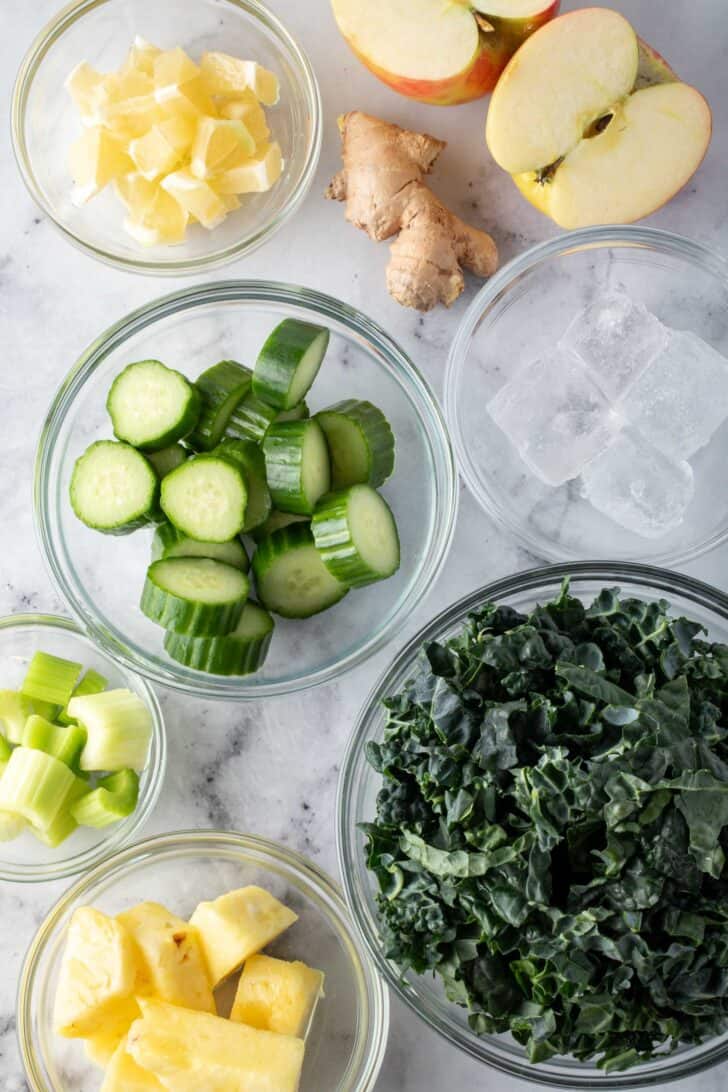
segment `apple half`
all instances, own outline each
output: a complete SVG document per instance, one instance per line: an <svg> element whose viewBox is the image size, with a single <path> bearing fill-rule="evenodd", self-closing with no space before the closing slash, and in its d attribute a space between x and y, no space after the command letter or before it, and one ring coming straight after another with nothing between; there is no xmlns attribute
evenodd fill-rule
<svg viewBox="0 0 728 1092"><path fill-rule="evenodd" d="M509 59L527 37L557 13L561 0L332 0L333 12L340 31L354 52L372 73L397 92L414 99L436 105L451 105L476 99L492 90Z"/></svg>
<svg viewBox="0 0 728 1092"><path fill-rule="evenodd" d="M515 183L528 200L563 228L571 229L599 224L632 222L657 210L684 186L700 165L711 139L711 111L701 93L679 80L663 58L640 40L626 19L611 9L589 8L562 15L533 34L507 65L492 96L486 123L486 142L496 162L513 176Z"/></svg>

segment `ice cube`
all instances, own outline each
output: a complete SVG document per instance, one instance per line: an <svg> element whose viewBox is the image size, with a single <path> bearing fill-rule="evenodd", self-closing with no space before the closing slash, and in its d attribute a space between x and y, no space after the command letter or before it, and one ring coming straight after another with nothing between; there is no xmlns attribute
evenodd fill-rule
<svg viewBox="0 0 728 1092"><path fill-rule="evenodd" d="M667 343L668 331L659 320L640 303L634 301L625 293L614 290L601 295L575 316L562 338L562 344L580 356L607 397L613 400L618 399L664 347Z"/></svg>
<svg viewBox="0 0 728 1092"><path fill-rule="evenodd" d="M575 354L557 348L522 367L488 404L488 412L517 448L524 461L540 480L551 486L557 486L577 476L582 468L610 443L619 427L606 399Z"/></svg>
<svg viewBox="0 0 728 1092"><path fill-rule="evenodd" d="M688 458L709 441L713 433L728 416L728 360L693 332L671 331L666 347L636 381L618 404L617 411L651 443L676 460Z"/></svg>
<svg viewBox="0 0 728 1092"><path fill-rule="evenodd" d="M659 538L681 523L694 491L693 471L687 462L674 460L635 433L625 429L611 446L593 460L582 472L582 492L592 505L617 523L642 537Z"/></svg>

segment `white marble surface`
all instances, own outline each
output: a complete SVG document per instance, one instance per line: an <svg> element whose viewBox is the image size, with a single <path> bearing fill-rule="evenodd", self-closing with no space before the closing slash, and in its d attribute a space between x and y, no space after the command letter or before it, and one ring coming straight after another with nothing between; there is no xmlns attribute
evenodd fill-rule
<svg viewBox="0 0 728 1092"><path fill-rule="evenodd" d="M69 247L42 217L24 191L12 159L7 122L11 84L23 51L57 6L56 0L2 0L0 18L0 100L4 120L0 134L0 529L0 614L25 610L63 611L63 605L48 579L33 534L31 486L35 437L52 393L82 349L110 323L134 307L178 285L110 271ZM359 66L337 34L327 0L269 0L310 55L321 83L325 114L324 150L313 188L294 220L268 246L217 275L285 279L330 292L370 313L398 339L439 391L448 344L476 283L452 309L421 317L398 307L385 293L383 272L388 251L343 224L341 208L323 200L320 193L339 163L336 115L356 106L448 138L449 144L434 177L434 186L460 213L494 233L505 259L555 232L550 224L522 201L489 160L481 141L485 103L446 110L415 105L387 90ZM145 833L211 826L256 832L295 847L335 874L334 794L343 745L369 687L395 650L388 650L340 683L298 697L255 705L207 704L163 694L169 729L170 764L161 802ZM684 77L704 90L714 108L715 134L707 160L687 189L650 222L683 232L728 252L728 209L725 180L728 169L728 11L724 0L621 0L615 4ZM410 1012L394 1002L388 1051L377 1092L441 1092L446 1089L522 1090L526 1087L466 1060L423 1027ZM14 1007L17 976L31 934L64 885L3 886L0 895L0 1090L14 1092L26 1088L16 1049ZM505 538L464 492L456 538L447 572L409 624L409 633L452 600L481 583L539 562ZM717 1092L728 1083L728 1065L674 1086L675 1092ZM694 574L726 587L726 552L721 550L689 567Z"/></svg>

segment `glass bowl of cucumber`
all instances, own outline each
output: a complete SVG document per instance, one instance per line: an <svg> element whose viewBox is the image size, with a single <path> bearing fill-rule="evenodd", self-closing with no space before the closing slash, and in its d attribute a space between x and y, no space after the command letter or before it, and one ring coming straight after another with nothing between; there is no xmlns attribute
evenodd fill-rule
<svg viewBox="0 0 728 1092"><path fill-rule="evenodd" d="M148 839L115 854L87 874L59 899L39 928L27 952L20 979L17 1005L19 1042L29 1084L33 1092L86 1092L100 1088L103 1071L89 1059L87 1051L104 1064L103 1045L88 1027L90 1043L55 1035L54 1005L69 920L77 908L91 906L105 915L116 915L141 903L160 903L183 925L201 901L211 902L242 888L262 889L290 911L288 928L268 945L266 937L258 937L273 962L297 960L324 973L323 994L307 1023L300 1092L336 1089L340 1092L373 1092L386 1047L389 1019L388 994L355 932L338 887L316 865L288 849L256 837L232 832L184 831ZM215 1009L227 1017L239 988L231 978L215 990ZM263 1031L267 1056L262 1078L275 1053L272 1033ZM206 943L209 935L214 946L216 931L204 929L197 914L192 917ZM269 1087L284 1087L273 1078ZM213 1017L198 1013L208 1024Z"/></svg>
<svg viewBox="0 0 728 1092"><path fill-rule="evenodd" d="M430 588L445 561L453 533L457 503L456 471L443 418L429 386L395 342L370 319L330 296L278 283L228 281L174 293L132 313L101 335L79 359L54 399L39 442L35 479L35 523L50 572L80 623L103 650L154 681L200 696L245 699L293 692L337 678L392 640Z"/></svg>
<svg viewBox="0 0 728 1092"><path fill-rule="evenodd" d="M39 614L17 614L0 619L0 832L0 880L20 882L51 881L86 871L136 836L151 814L160 793L166 765L165 723L157 697L146 681L99 649L70 618ZM111 713L101 714L100 732L93 742L94 756L84 760L85 732L79 732L80 715L75 722L55 700L62 702L66 695L100 695L113 690L121 701ZM133 784L129 795L106 793L116 783L107 781L96 793L89 792L99 781L91 769L118 770L127 769L115 778ZM135 763L127 744L141 711L144 739L139 763ZM125 749L120 761L110 753L120 745ZM143 767L137 777L128 768L133 764ZM84 809L73 808L80 799Z"/></svg>

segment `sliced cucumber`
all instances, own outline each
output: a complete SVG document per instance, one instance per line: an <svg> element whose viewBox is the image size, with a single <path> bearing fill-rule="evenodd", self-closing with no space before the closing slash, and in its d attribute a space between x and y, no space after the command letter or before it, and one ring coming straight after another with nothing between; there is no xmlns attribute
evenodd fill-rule
<svg viewBox="0 0 728 1092"><path fill-rule="evenodd" d="M244 526L247 497L245 482L240 470L229 461L209 454L193 456L163 479L161 489L161 506L169 521L189 538L204 542L227 542L239 534Z"/></svg>
<svg viewBox="0 0 728 1092"><path fill-rule="evenodd" d="M244 572L248 571L250 564L246 549L240 539L236 538L224 543L211 543L190 539L171 524L165 523L157 527L152 545L152 559L157 560L174 557L205 557L228 564Z"/></svg>
<svg viewBox="0 0 728 1092"><path fill-rule="evenodd" d="M98 441L90 446L74 465L70 486L70 501L77 518L93 529L110 534L126 534L149 522L157 509L159 493L159 481L153 468L144 456L128 444L114 441Z"/></svg>
<svg viewBox="0 0 728 1092"><path fill-rule="evenodd" d="M148 452L146 456L156 472L160 480L173 470L184 463L189 456L189 452L179 444L174 444L154 452Z"/></svg>
<svg viewBox="0 0 728 1092"><path fill-rule="evenodd" d="M290 410L303 400L315 379L324 357L329 341L329 331L323 327L290 318L282 321L271 333L264 344L257 359L253 375L253 391L256 396L279 410Z"/></svg>
<svg viewBox="0 0 728 1092"><path fill-rule="evenodd" d="M290 409L279 412L275 417L275 421L301 420L310 417L310 411L306 402L302 401Z"/></svg>
<svg viewBox="0 0 728 1092"><path fill-rule="evenodd" d="M217 446L222 437L231 414L235 407L250 391L252 374L250 370L232 360L224 360L201 373L195 384L201 396L201 411L197 425L190 437L190 443L195 449L208 451Z"/></svg>
<svg viewBox="0 0 728 1092"><path fill-rule="evenodd" d="M300 515L292 513L278 511L274 509L264 523L255 529L252 533L252 537L256 543L267 537L279 529L294 523L305 522L310 522L309 516Z"/></svg>
<svg viewBox="0 0 728 1092"><path fill-rule="evenodd" d="M276 410L251 393L242 399L231 413L224 435L223 439L234 439L251 440L256 443L262 442L270 426L276 418Z"/></svg>
<svg viewBox="0 0 728 1092"><path fill-rule="evenodd" d="M374 487L381 485L392 473L394 466L394 438L390 425L380 410L370 402L350 399L341 402L315 415L325 433L331 461L332 488L338 490L357 484L368 484Z"/></svg>
<svg viewBox="0 0 728 1092"><path fill-rule="evenodd" d="M287 618L307 618L339 602L349 589L330 574L318 553L309 527L301 523L278 530L259 544L251 562L259 598L267 609Z"/></svg>
<svg viewBox="0 0 728 1092"><path fill-rule="evenodd" d="M355 485L346 490L330 494L323 499L313 516L311 528L316 547L323 562L330 574L347 586L356 587L387 578L398 570L400 562L400 545L395 521L389 506L375 490L367 485Z"/></svg>
<svg viewBox="0 0 728 1092"><path fill-rule="evenodd" d="M141 609L145 615L166 629L194 636L224 635L230 632L239 622L248 593L249 583L245 574L236 568L211 559L178 557L154 562L149 566L141 600Z"/></svg>
<svg viewBox="0 0 728 1092"><path fill-rule="evenodd" d="M188 435L196 425L200 411L200 394L181 373L168 368L158 360L146 360L129 365L115 379L109 391L106 403L116 437L138 448L152 450L159 450Z"/></svg>
<svg viewBox="0 0 728 1092"><path fill-rule="evenodd" d="M257 671L262 665L266 657L274 628L274 622L270 614L256 603L247 602L236 628L227 636L217 637L190 637L170 631L165 635L164 646L171 658L188 666L210 674L227 675L245 675Z"/></svg>
<svg viewBox="0 0 728 1092"><path fill-rule="evenodd" d="M317 502L330 488L330 467L328 451L324 434L315 419L274 423L268 431L263 443L268 484L274 506L280 510L306 515L313 512Z"/></svg>
<svg viewBox="0 0 728 1092"><path fill-rule="evenodd" d="M215 455L230 460L242 473L246 484L247 500L243 532L249 532L264 522L270 514L272 506L271 496L266 479L266 463L261 449L251 440L227 440L213 451Z"/></svg>

